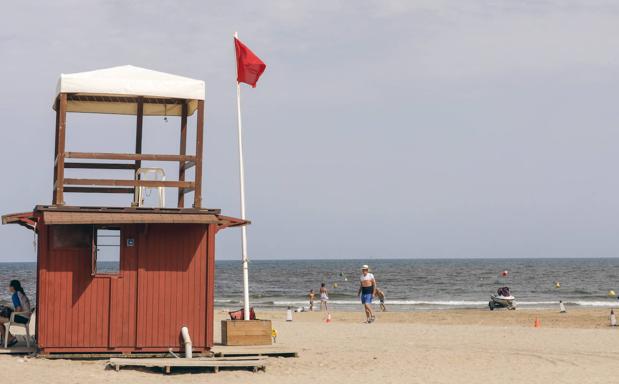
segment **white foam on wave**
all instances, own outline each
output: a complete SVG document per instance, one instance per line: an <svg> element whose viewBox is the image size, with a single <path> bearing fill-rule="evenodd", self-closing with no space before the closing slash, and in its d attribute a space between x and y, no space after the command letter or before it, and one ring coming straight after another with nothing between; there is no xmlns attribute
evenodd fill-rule
<svg viewBox="0 0 619 384"><path fill-rule="evenodd" d="M385 300L386 305L419 306L458 307L486 307L489 301L449 300ZM588 301L576 300L574 301L563 301L567 305L571 305L593 307L619 307L618 301ZM553 306L558 305L558 301L522 301L516 300L517 306ZM300 306L307 305L308 301L275 301L267 303L261 303L279 306ZM330 300L329 303L335 305L357 305L361 302L350 300ZM319 301L315 301L315 305L319 305Z"/></svg>

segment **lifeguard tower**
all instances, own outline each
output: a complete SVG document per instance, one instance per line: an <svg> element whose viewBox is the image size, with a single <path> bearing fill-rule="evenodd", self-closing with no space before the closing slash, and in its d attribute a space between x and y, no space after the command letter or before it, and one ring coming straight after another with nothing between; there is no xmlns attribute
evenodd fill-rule
<svg viewBox="0 0 619 384"><path fill-rule="evenodd" d="M30 212L2 216L3 224L21 224L37 233L36 341L41 354L68 353L120 353L127 354L177 351L182 350L181 327L188 327L195 352L207 352L213 345L215 235L220 229L248 224L242 220L221 215L219 210L202 208L202 175L205 85L202 81L131 66L123 66L89 72L61 75L53 107L56 112L52 205L38 205ZM66 151L66 125L68 113L136 115L135 153L97 153ZM142 152L143 116L180 116L178 154L148 154ZM125 207L73 206L64 204L66 195L76 193L133 195ZM167 189L177 189L175 207L165 207L162 197L156 207L142 207L143 188L155 188L160 195ZM130 170L131 178L70 178L65 175L66 169L77 169L84 174L101 170ZM142 168L142 161L178 163L178 174L175 180L163 176L157 168ZM196 113L195 153L187 154L188 117ZM194 191L192 207L186 207L185 195ZM195 180L187 180L187 171L194 167ZM151 173L157 177L148 179L144 176Z"/></svg>

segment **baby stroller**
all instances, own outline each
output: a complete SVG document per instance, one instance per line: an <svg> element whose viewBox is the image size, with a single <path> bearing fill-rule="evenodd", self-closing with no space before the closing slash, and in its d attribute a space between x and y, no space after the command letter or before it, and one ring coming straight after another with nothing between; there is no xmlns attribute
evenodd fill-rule
<svg viewBox="0 0 619 384"><path fill-rule="evenodd" d="M488 303L490 310L494 310L496 308L506 308L510 310L515 310L516 308L515 302L515 298L511 295L509 287L502 287L497 290L496 295L491 295L489 303Z"/></svg>

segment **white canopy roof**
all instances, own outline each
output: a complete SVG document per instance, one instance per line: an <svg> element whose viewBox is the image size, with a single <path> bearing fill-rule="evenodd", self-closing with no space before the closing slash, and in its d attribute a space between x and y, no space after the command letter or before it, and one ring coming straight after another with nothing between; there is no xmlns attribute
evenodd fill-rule
<svg viewBox="0 0 619 384"><path fill-rule="evenodd" d="M61 74L58 82L57 93L68 93L67 112L107 113L116 114L129 114L133 115L137 113L137 104L135 98L139 96L144 96L144 115L180 115L182 106L178 101L168 99L188 99L188 115L192 115L197 107L197 100L205 100L205 81L165 73L129 65L121 66L92 71L69 74Z"/></svg>

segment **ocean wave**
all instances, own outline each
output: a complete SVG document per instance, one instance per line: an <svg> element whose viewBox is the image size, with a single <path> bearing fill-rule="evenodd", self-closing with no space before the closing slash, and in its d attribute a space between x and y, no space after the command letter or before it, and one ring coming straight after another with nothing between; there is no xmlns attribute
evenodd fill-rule
<svg viewBox="0 0 619 384"><path fill-rule="evenodd" d="M425 306L448 307L466 307L475 308L487 306L488 301L458 300L386 300L385 305L408 306ZM592 307L619 307L619 303L615 300L611 301L594 301L574 300L572 301L564 301L565 305ZM278 301L256 302L255 305L291 306L295 307L308 305L308 301L292 301ZM522 301L516 300L517 306L529 306L548 307L558 305L558 301ZM355 300L330 300L328 304L337 305L360 305L359 301ZM319 305L319 301L315 301L315 305ZM376 299L375 303L379 302Z"/></svg>

